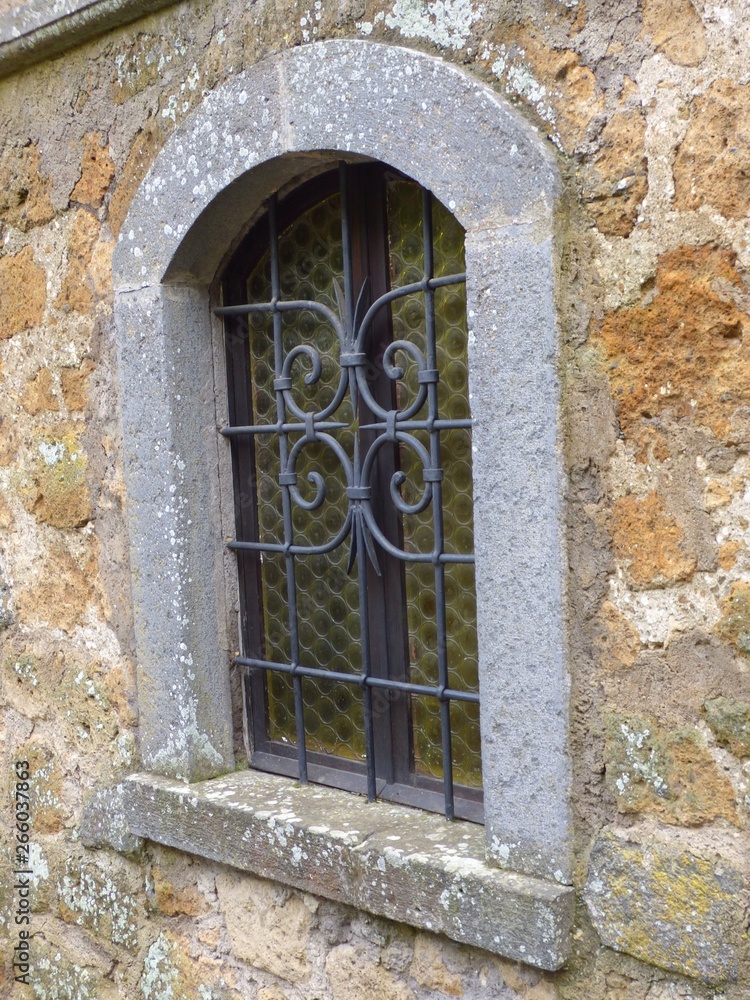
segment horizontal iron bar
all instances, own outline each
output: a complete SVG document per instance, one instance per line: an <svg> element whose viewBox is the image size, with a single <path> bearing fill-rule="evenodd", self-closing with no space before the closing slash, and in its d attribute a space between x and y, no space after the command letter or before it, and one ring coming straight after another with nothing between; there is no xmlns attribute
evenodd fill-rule
<svg viewBox="0 0 750 1000"><path fill-rule="evenodd" d="M293 423L234 426L236 427L224 427L219 429L220 433L226 437L254 434L273 433L273 434L298 432L303 434L306 430L306 424L299 422L291 422ZM341 422L326 421L314 424L314 430L318 432L349 428L351 424Z"/></svg>
<svg viewBox="0 0 750 1000"><path fill-rule="evenodd" d="M408 420L400 421L396 419L396 431L418 430L435 431L458 429L471 429L474 423L473 419L444 419ZM387 422L382 421L361 425L360 430L388 430Z"/></svg>
<svg viewBox="0 0 750 1000"><path fill-rule="evenodd" d="M213 311L216 316L236 316L259 312L288 311L310 309L318 311L320 304L314 300L288 300L279 299L262 302L242 304L231 306L216 307ZM457 274L428 279L392 290L378 300L375 304L383 303L397 297L401 297L428 289L435 289L453 284L466 283L466 273L462 272Z"/></svg>
<svg viewBox="0 0 750 1000"><path fill-rule="evenodd" d="M337 316L326 306L316 300L293 300L273 299L262 302L239 304L234 306L216 307L213 311L216 316L238 316L258 312L276 312L309 310L327 315L335 321Z"/></svg>
<svg viewBox="0 0 750 1000"><path fill-rule="evenodd" d="M219 428L219 432L226 437L257 434L298 433L304 433L306 429L304 424L299 422L292 423L253 425L249 425ZM456 429L471 429L473 425L473 419L447 419L396 421L396 429L400 431L425 430L446 431ZM352 424L331 421L314 424L315 431L327 431L350 428ZM379 422L361 425L360 430L386 430L388 425L384 422Z"/></svg>
<svg viewBox="0 0 750 1000"><path fill-rule="evenodd" d="M316 555L323 554L330 550L326 545L320 546L286 545L282 543L267 543L237 540L227 541L227 548L233 551L249 551L275 553L286 553L294 555ZM442 553L437 557L437 561L442 564L474 564L475 560L473 555L453 553ZM431 553L406 553L403 561L418 562L434 562L435 560Z"/></svg>
<svg viewBox="0 0 750 1000"><path fill-rule="evenodd" d="M330 680L361 686L375 687L402 691L408 693L432 697L438 700L452 700L479 703L479 697L477 693L446 688L441 692L440 688L368 676L357 673L350 674L299 665L284 664L243 657L235 657L233 663L237 665L300 676Z"/></svg>

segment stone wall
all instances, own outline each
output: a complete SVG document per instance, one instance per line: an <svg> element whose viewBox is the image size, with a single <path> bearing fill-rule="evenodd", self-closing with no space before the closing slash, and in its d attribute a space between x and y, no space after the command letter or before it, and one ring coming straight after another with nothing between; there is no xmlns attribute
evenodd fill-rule
<svg viewBox="0 0 750 1000"><path fill-rule="evenodd" d="M53 999L296 1000L487 998L538 1000L662 1000L748 996L750 979L747 937L750 747L750 282L750 73L750 26L743 1L471 0L315 3L186 0L0 80L0 696L3 788L2 857L12 856L14 761L28 760L31 779L33 987L13 984L16 891L9 861L0 874L0 992ZM558 238L562 253L559 304L567 479L572 745L579 906L571 962L557 975L540 972L148 843L120 853L81 846L80 813L95 788L111 786L137 766L137 704L114 359L110 256L135 191L169 134L215 85L278 49L336 37L359 37L421 49L464 67L515 103L556 148L565 191Z"/></svg>

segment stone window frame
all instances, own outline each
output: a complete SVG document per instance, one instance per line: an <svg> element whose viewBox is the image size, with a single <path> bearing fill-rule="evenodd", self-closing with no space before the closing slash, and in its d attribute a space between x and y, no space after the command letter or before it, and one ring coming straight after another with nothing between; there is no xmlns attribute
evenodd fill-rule
<svg viewBox="0 0 750 1000"><path fill-rule="evenodd" d="M352 40L318 42L277 54L221 84L173 131L135 196L113 257L118 372L138 675L141 773L129 777L118 800L131 832L547 969L558 969L567 958L572 917L568 681L563 610L563 544L554 286L556 270L553 227L560 186L553 155L533 128L488 87L442 60L403 48ZM236 645L236 576L222 542L232 531L232 480L228 446L215 431L226 422L226 391L221 324L210 315L216 275L270 193L320 170L344 156L365 157L389 164L427 188L453 212L466 231L467 299L474 472L477 601L485 828L427 814L249 770L235 773L229 658Z"/></svg>

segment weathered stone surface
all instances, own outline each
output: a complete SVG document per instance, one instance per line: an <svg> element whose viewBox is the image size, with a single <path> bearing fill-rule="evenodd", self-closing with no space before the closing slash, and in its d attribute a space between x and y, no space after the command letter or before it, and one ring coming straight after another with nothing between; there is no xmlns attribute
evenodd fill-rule
<svg viewBox="0 0 750 1000"><path fill-rule="evenodd" d="M436 932L544 968L559 968L567 954L572 891L556 884L489 867L484 861L484 836L480 827L462 822L448 823L433 815L382 803L369 804L328 788L300 786L285 779L253 771L187 786L151 775L136 775L127 780L126 815L133 834L225 863L383 916Z"/></svg>
<svg viewBox="0 0 750 1000"><path fill-rule="evenodd" d="M667 733L652 719L625 716L613 712L606 719L607 736L606 771L607 782L617 801L618 810L624 813L644 813L654 815L669 823L691 826L698 825L720 818L739 825L732 782L718 768L697 731L687 727Z"/></svg>
<svg viewBox="0 0 750 1000"><path fill-rule="evenodd" d="M93 248L87 268L86 279L90 285L93 301L108 300L112 292L112 273L111 262L115 244L111 241L101 239Z"/></svg>
<svg viewBox="0 0 750 1000"><path fill-rule="evenodd" d="M14 617L12 605L11 593L3 574L2 569L0 569L0 629L7 629L14 623Z"/></svg>
<svg viewBox="0 0 750 1000"><path fill-rule="evenodd" d="M38 996L58 999L74 997L78 1000L120 1000L115 986L106 982L106 968L100 955L81 955L80 940L65 940L62 936L49 940L49 924L46 920L43 928L45 937L40 934L35 938L36 948L34 953L34 990ZM88 964L86 958L99 958L99 964Z"/></svg>
<svg viewBox="0 0 750 1000"><path fill-rule="evenodd" d="M140 688L151 693L139 703L140 749L143 764L155 770L164 769L182 779L201 779L234 769L225 610L221 585L207 591L206 579L220 579L222 542L216 470L220 454L216 431L216 403L210 339L201 325L208 315L198 307L203 298L193 289L148 289L120 297L117 317L120 330L118 364L122 380L122 417L125 440L131 442L124 455L130 533L133 613L139 624L136 631Z"/></svg>
<svg viewBox="0 0 750 1000"><path fill-rule="evenodd" d="M57 527L78 527L88 523L92 513L92 504L86 478L88 462L79 440L71 433L57 439L44 435L36 439L32 477L22 486L21 495L26 509L35 516L38 522Z"/></svg>
<svg viewBox="0 0 750 1000"><path fill-rule="evenodd" d="M729 592L723 600L721 605L723 613L715 628L716 634L725 641L731 643L740 653L750 656L750 584L741 581L737 581L731 585Z"/></svg>
<svg viewBox="0 0 750 1000"><path fill-rule="evenodd" d="M104 683L107 699L125 725L132 726L137 724L137 712L135 700L135 679L132 665L127 661L123 664L117 664L108 671L104 679Z"/></svg>
<svg viewBox="0 0 750 1000"><path fill-rule="evenodd" d="M739 85L727 79L720 79L711 84L704 96L695 97L690 125L677 151L674 163L675 205L678 209L695 210L702 205L711 205L729 219L742 219L750 210L750 84Z"/></svg>
<svg viewBox="0 0 750 1000"><path fill-rule="evenodd" d="M210 911L212 906L195 884L194 864L188 864L177 855L177 863L170 865L153 864L150 873L153 886L153 896L156 907L162 913L168 916L182 915L195 917Z"/></svg>
<svg viewBox="0 0 750 1000"><path fill-rule="evenodd" d="M709 981L731 980L737 976L742 917L742 895L744 883L741 873L726 859L705 859L689 852L672 849L659 841L633 842L605 830L596 841L590 858L585 897L595 927L604 943L646 961L681 974Z"/></svg>
<svg viewBox="0 0 750 1000"><path fill-rule="evenodd" d="M311 977L311 967L308 955L309 938L317 903L312 897L304 897L283 887L242 874L217 874L216 883L220 909L225 919L234 954L254 967L262 969L292 983L304 983Z"/></svg>
<svg viewBox="0 0 750 1000"><path fill-rule="evenodd" d="M705 503L706 510L713 511L728 505L731 501L732 495L729 489L725 486L716 482L711 482L706 486Z"/></svg>
<svg viewBox="0 0 750 1000"><path fill-rule="evenodd" d="M30 720L44 718L49 712L50 695L61 681L64 667L64 657L58 656L48 658L41 668L39 657L25 651L8 649L0 665L0 680L3 703L23 712Z"/></svg>
<svg viewBox="0 0 750 1000"><path fill-rule="evenodd" d="M15 522L15 518L6 498L4 494L0 491L0 528L6 530L12 528Z"/></svg>
<svg viewBox="0 0 750 1000"><path fill-rule="evenodd" d="M718 554L718 562L721 568L725 570L731 570L736 564L738 555L743 548L742 544L737 541L731 541L725 543L719 547Z"/></svg>
<svg viewBox="0 0 750 1000"><path fill-rule="evenodd" d="M66 367L61 370L61 386L63 398L66 408L70 411L79 411L85 408L88 396L88 378L96 367L93 361L87 358L83 360L78 367Z"/></svg>
<svg viewBox="0 0 750 1000"><path fill-rule="evenodd" d="M42 320L46 303L46 272L35 263L33 248L25 247L16 254L0 258L0 340L7 339L22 331L38 326Z"/></svg>
<svg viewBox="0 0 750 1000"><path fill-rule="evenodd" d="M606 235L624 237L629 235L636 223L641 204L648 191L647 164L645 149L646 119L641 111L617 112L605 126L599 138L599 152L589 160L580 175L584 197L599 230Z"/></svg>
<svg viewBox="0 0 750 1000"><path fill-rule="evenodd" d="M750 676L737 670L737 658L733 649L702 629L689 629L671 636L665 647L643 647L631 668L601 672L597 677L606 706L626 716L653 716L658 709L658 720L662 732L702 728L705 721L704 701L725 692L742 701L750 702ZM659 598L663 592L649 592L649 596Z"/></svg>
<svg viewBox="0 0 750 1000"><path fill-rule="evenodd" d="M415 939L413 960L409 971L418 984L432 990L436 990L445 995L458 997L462 997L464 993L462 977L447 968L443 959L443 951L440 940L419 933Z"/></svg>
<svg viewBox="0 0 750 1000"><path fill-rule="evenodd" d="M38 625L43 622L54 628L61 628L68 633L72 633L76 625L85 624L88 609L98 603L98 595L96 587L96 557L92 554L88 555L82 567L64 545L56 544L49 549L49 554L40 567L39 577L28 586L18 589L17 604L19 617L25 624Z"/></svg>
<svg viewBox="0 0 750 1000"><path fill-rule="evenodd" d="M137 991L134 983L133 995L143 1000L245 1000L247 993L241 994L231 987L226 980L231 976L225 962L212 956L200 955L196 958L193 952L193 942L186 935L163 930L148 948L137 985Z"/></svg>
<svg viewBox="0 0 750 1000"><path fill-rule="evenodd" d="M30 785L30 808L33 818L33 829L36 834L56 834L62 829L68 813L63 797L63 772L61 762L55 754L42 743L34 741L22 746L19 759L25 759L29 762L31 774Z"/></svg>
<svg viewBox="0 0 750 1000"><path fill-rule="evenodd" d="M641 647L641 642L637 632L629 621L617 609L610 601L603 604L598 617L599 629L595 640L598 657L597 661L601 669L608 671L626 670L634 664Z"/></svg>
<svg viewBox="0 0 750 1000"><path fill-rule="evenodd" d="M92 132L85 137L85 146L81 164L81 175L71 194L71 201L97 208L101 206L115 174L115 166L113 161L100 133Z"/></svg>
<svg viewBox="0 0 750 1000"><path fill-rule="evenodd" d="M281 154L335 148L380 158L414 176L446 203L466 228L485 226L488 220L529 221L542 227L560 187L553 158L527 123L504 101L453 66L417 53L355 40L329 40L323 43L291 49L283 60L267 60L212 91L178 137L172 135L132 204L128 232L121 232L114 263L120 285L125 289L161 281L168 268L172 275L191 274L195 281L212 280L228 244L242 228L233 202L223 198L215 208L227 229L221 242L205 209L224 188L233 199L263 198L264 165L273 162L274 187L307 166L309 157L280 159ZM214 133L216 119L226 134L243 136L243 142L217 143ZM478 158L477 142L484 149L492 134L493 156ZM334 100L322 109L317 96L324 89ZM182 237L196 219L199 224L191 241ZM194 160L186 167L184 143L189 144ZM407 134L402 125L407 119L418 132ZM188 183L188 176L206 178L205 184ZM358 122L357 133L349 131L353 116ZM388 95L379 85L387 80L391 85ZM245 175L244 183L231 185ZM158 231L158 242L149 238Z"/></svg>
<svg viewBox="0 0 750 1000"><path fill-rule="evenodd" d="M15 419L11 419L7 417L0 417L0 467L6 467L14 463L17 458L20 439L20 433Z"/></svg>
<svg viewBox="0 0 750 1000"><path fill-rule="evenodd" d="M68 235L68 268L59 294L55 300L55 306L64 312L71 311L85 313L90 309L94 301L91 277L88 272L95 245L99 237L100 227L99 221L93 213L85 209L80 209L75 215Z"/></svg>
<svg viewBox="0 0 750 1000"><path fill-rule="evenodd" d="M726 696L706 700L703 707L706 721L712 730L719 744L728 748L736 755L742 757L750 757L750 704Z"/></svg>
<svg viewBox="0 0 750 1000"><path fill-rule="evenodd" d="M37 226L45 225L54 217L54 210L49 194L50 178L42 173L42 165L38 144L29 142L24 146L7 148L0 159L0 215L7 223L25 232Z"/></svg>
<svg viewBox="0 0 750 1000"><path fill-rule="evenodd" d="M667 513L665 501L656 491L652 491L644 498L628 495L618 500L614 506L612 533L615 552L626 569L632 585L637 588L657 587L691 578L696 568L697 560L695 555L689 551L685 543L685 533L679 523Z"/></svg>
<svg viewBox="0 0 750 1000"><path fill-rule="evenodd" d="M59 411L60 405L52 385L52 377L48 368L42 368L33 379L27 383L21 398L21 403L26 412L33 416L45 411Z"/></svg>
<svg viewBox="0 0 750 1000"><path fill-rule="evenodd" d="M60 637L48 644L32 639L23 640L22 635L28 636L28 628L22 633L15 632L5 643L6 652L0 664L0 700L6 708L18 712L47 734L51 724L60 742L52 745L58 747L64 745L72 760L82 752L98 758L97 766L106 772L108 759L114 757L115 766L130 763L127 757L132 735L122 726L120 718L107 697L109 673L100 661L77 650L74 642ZM39 629L39 620L32 619L35 629ZM22 609L25 617L27 608L22 602ZM49 613L57 615L53 608ZM102 774L102 782L108 779Z"/></svg>
<svg viewBox="0 0 750 1000"><path fill-rule="evenodd" d="M733 253L710 244L699 247L683 247L660 256L655 289L644 288L642 301L636 306L617 309L606 316L597 334L610 364L610 375L619 423L629 437L642 419L671 414L676 418L711 427L717 436L726 437L730 430L732 414L738 408L750 404L750 366L740 362L743 338L750 327L750 316L732 300L733 293L741 293L744 286Z"/></svg>
<svg viewBox="0 0 750 1000"><path fill-rule="evenodd" d="M47 0L34 0L16 5L4 0L5 7L10 9L8 15L0 6L0 76L5 76L38 61L55 55L103 32L142 17L145 13L168 6L173 0L128 0L114 4L101 0L67 0L63 6L50 8Z"/></svg>
<svg viewBox="0 0 750 1000"><path fill-rule="evenodd" d="M140 851L143 844L142 839L133 835L130 831L124 817L124 786L120 784L111 788L96 790L85 797L79 827L81 841L84 846L94 848L111 848L124 854L134 854Z"/></svg>
<svg viewBox="0 0 750 1000"><path fill-rule="evenodd" d="M604 96L591 69L582 62L579 54L567 48L561 49L551 48L533 27L524 25L501 33L491 67L494 74L504 85L508 93L520 97L531 104L566 152L571 153L578 147L595 117L603 111Z"/></svg>
<svg viewBox="0 0 750 1000"><path fill-rule="evenodd" d="M66 861L65 872L58 886L58 897L60 914L65 922L90 929L97 935L129 950L134 950L138 944L138 927L144 916L141 892L141 878L138 866L115 855L90 857L74 855Z"/></svg>
<svg viewBox="0 0 750 1000"><path fill-rule="evenodd" d="M163 130L160 124L152 121L147 123L143 129L135 138L110 199L109 208L109 222L112 233L117 238L134 196L159 150L164 140Z"/></svg>
<svg viewBox="0 0 750 1000"><path fill-rule="evenodd" d="M647 38L659 52L663 52L670 61L680 66L696 66L702 62L707 53L706 32L704 25L691 0L645 0L643 7L643 29Z"/></svg>
<svg viewBox="0 0 750 1000"><path fill-rule="evenodd" d="M383 1000L413 1000L414 994L412 990L381 965L369 958L362 948L346 944L342 944L332 949L326 960L326 972L330 985L333 1000L359 1000L363 997L377 997Z"/></svg>

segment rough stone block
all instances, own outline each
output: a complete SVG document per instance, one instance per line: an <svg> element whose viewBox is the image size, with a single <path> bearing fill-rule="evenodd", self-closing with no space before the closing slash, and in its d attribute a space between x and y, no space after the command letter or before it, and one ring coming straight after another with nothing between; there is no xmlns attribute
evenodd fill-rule
<svg viewBox="0 0 750 1000"><path fill-rule="evenodd" d="M719 697L706 700L703 706L706 721L714 733L718 742L729 749L738 756L745 757L750 756L750 704L731 698Z"/></svg>
<svg viewBox="0 0 750 1000"><path fill-rule="evenodd" d="M79 827L81 841L86 847L97 848L111 848L126 854L137 853L144 841L131 833L124 818L123 805L124 786L119 784L115 787L95 791L84 804Z"/></svg>
<svg viewBox="0 0 750 1000"><path fill-rule="evenodd" d="M610 830L605 830L598 839L591 854L585 897L593 922L604 944L647 962L684 975L712 982L736 979L739 968L739 940L743 924L742 897L744 884L742 874L726 860L707 860L688 851L653 840L642 843L627 841Z"/></svg>
<svg viewBox="0 0 750 1000"><path fill-rule="evenodd" d="M312 969L309 953L309 937L317 902L311 897L303 897L264 880L254 879L242 874L229 872L217 875L216 884L220 909L224 915L234 955L254 966L293 983L306 982L310 977Z"/></svg>

